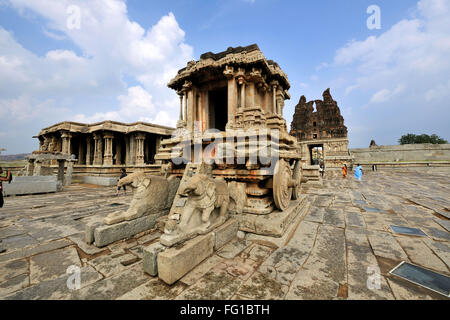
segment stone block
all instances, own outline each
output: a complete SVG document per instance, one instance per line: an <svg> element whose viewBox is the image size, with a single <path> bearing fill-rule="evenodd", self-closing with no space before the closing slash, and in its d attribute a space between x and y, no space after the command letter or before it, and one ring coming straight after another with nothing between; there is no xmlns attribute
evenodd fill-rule
<svg viewBox="0 0 450 320"><path fill-rule="evenodd" d="M215 242L215 237L213 233L209 233L195 238L185 242L181 247L173 247L166 250L158 255L157 263L158 267L158 274L159 278L169 285L172 284L181 278L196 266L213 253L213 250Z"/></svg>
<svg viewBox="0 0 450 320"><path fill-rule="evenodd" d="M230 219L227 221L222 225L218 227L214 230L215 238L215 243L214 248L215 252L217 250L230 241L237 235L238 230L239 226L238 222L234 219Z"/></svg>
<svg viewBox="0 0 450 320"><path fill-rule="evenodd" d="M82 181L87 184L91 184L105 186L113 186L117 185L118 179L118 177L109 177L91 176L83 176Z"/></svg>
<svg viewBox="0 0 450 320"><path fill-rule="evenodd" d="M162 245L158 242L157 242L143 248L143 263L144 271L153 276L156 276L158 273L157 258L159 253L165 250L168 247L166 247Z"/></svg>
<svg viewBox="0 0 450 320"><path fill-rule="evenodd" d="M15 176L11 182L12 183L3 183L4 193L6 196L17 195L35 194L53 192L57 191L57 176Z"/></svg>
<svg viewBox="0 0 450 320"><path fill-rule="evenodd" d="M96 228L102 225L102 222L98 221L93 221L95 222L90 222L85 225L85 241L87 244L91 244L94 243L95 238L94 237L94 232Z"/></svg>
<svg viewBox="0 0 450 320"><path fill-rule="evenodd" d="M95 245L98 247L102 247L119 240L129 238L137 234L150 229L154 227L158 215L149 215L129 221L125 221L117 224L109 225L103 225L96 227L94 233Z"/></svg>

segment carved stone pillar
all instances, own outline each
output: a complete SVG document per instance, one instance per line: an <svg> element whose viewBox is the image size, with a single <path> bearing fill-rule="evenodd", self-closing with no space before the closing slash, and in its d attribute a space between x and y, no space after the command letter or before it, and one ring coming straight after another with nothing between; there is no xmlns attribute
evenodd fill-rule
<svg viewBox="0 0 450 320"><path fill-rule="evenodd" d="M103 161L103 165L108 166L112 166L113 164L113 152L112 148L113 138L114 138L113 134L108 132L104 134L105 146Z"/></svg>
<svg viewBox="0 0 450 320"><path fill-rule="evenodd" d="M273 112L274 114L278 114L277 110L277 106L276 95L277 85L273 85Z"/></svg>
<svg viewBox="0 0 450 320"><path fill-rule="evenodd" d="M116 143L116 155L115 160L116 158L115 165L121 165L122 163L122 146L120 141L122 141L122 139L118 139Z"/></svg>
<svg viewBox="0 0 450 320"><path fill-rule="evenodd" d="M183 95L180 94L179 96L180 100L180 107L179 120L182 121L183 121Z"/></svg>
<svg viewBox="0 0 450 320"><path fill-rule="evenodd" d="M60 151L64 154L71 154L71 134L68 132L64 132L61 134L62 142L62 151Z"/></svg>
<svg viewBox="0 0 450 320"><path fill-rule="evenodd" d="M33 159L29 159L27 165L27 176L33 176L34 170L34 166L35 166L34 164L35 160Z"/></svg>
<svg viewBox="0 0 450 320"><path fill-rule="evenodd" d="M242 80L241 87L241 102L240 107L241 109L245 107L245 103L246 103L245 99L246 95L246 88L245 81Z"/></svg>
<svg viewBox="0 0 450 320"><path fill-rule="evenodd" d="M103 162L102 152L103 146L103 139L100 133L94 133L94 165L101 165Z"/></svg>
<svg viewBox="0 0 450 320"><path fill-rule="evenodd" d="M86 165L90 165L91 163L91 137L89 136L87 137L86 138L86 157L85 155L86 161Z"/></svg>
<svg viewBox="0 0 450 320"><path fill-rule="evenodd" d="M137 133L135 137L136 141L136 151L135 164L138 165L144 165L144 150L145 134L141 133Z"/></svg>

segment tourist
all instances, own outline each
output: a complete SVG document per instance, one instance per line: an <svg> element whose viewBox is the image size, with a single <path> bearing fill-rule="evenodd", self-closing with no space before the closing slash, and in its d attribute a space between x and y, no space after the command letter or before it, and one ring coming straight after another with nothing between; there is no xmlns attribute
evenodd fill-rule
<svg viewBox="0 0 450 320"><path fill-rule="evenodd" d="M361 180L363 173L362 166L361 168L360 164L357 164L357 165L354 172L355 178L359 179L358 180L358 181L362 181Z"/></svg>
<svg viewBox="0 0 450 320"><path fill-rule="evenodd" d="M127 174L125 168L122 168L121 171L122 172L119 178L119 180L127 176ZM116 196L120 195L119 194L119 192L121 188L121 186L119 186L118 187L116 192ZM126 195L126 185L124 185L122 186L123 188L123 194Z"/></svg>
<svg viewBox="0 0 450 320"><path fill-rule="evenodd" d="M321 175L322 179L324 175L324 163L322 162L319 167L319 171Z"/></svg>
<svg viewBox="0 0 450 320"><path fill-rule="evenodd" d="M347 170L347 166L345 163L342 168L343 176L343 178L346 178L348 169Z"/></svg>
<svg viewBox="0 0 450 320"><path fill-rule="evenodd" d="M0 176L0 204L0 208L2 208L4 203L3 196L3 190L2 181L6 181L11 182L12 178L11 172L9 171L7 171L6 177ZM3 170L0 166L0 175L3 173Z"/></svg>

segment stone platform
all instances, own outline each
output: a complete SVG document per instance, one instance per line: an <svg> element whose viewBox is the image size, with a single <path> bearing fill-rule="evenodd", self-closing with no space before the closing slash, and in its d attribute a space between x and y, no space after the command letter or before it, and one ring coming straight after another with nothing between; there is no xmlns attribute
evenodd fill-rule
<svg viewBox="0 0 450 320"><path fill-rule="evenodd" d="M4 192L5 196L18 195L39 194L43 193L56 192L58 189L58 182L56 176L14 176L11 183L3 182Z"/></svg>
<svg viewBox="0 0 450 320"><path fill-rule="evenodd" d="M154 214L135 219L130 221L126 221L112 225L108 225L100 221L94 221L86 224L85 233L85 240L88 245L94 243L98 247L103 247L117 241L130 238L139 233L152 229L155 225L159 217L168 213L168 209L167 211L161 211L160 214Z"/></svg>
<svg viewBox="0 0 450 320"><path fill-rule="evenodd" d="M277 210L267 215L258 215L247 213L236 215L235 217L239 224L239 230L264 236L279 237L283 236L288 228L298 215L302 206L306 205L306 196L302 195L300 199L296 201L292 201L288 209L282 212Z"/></svg>
<svg viewBox="0 0 450 320"><path fill-rule="evenodd" d="M167 248L158 243L152 245L144 249L144 270L151 275L156 275L167 284L171 285L197 266L201 262L234 238L235 238L238 230L238 222L234 219L230 219L222 225L216 228L212 231L204 235L198 236L181 244L182 245Z"/></svg>
<svg viewBox="0 0 450 320"><path fill-rule="evenodd" d="M242 239L242 234L215 251L171 286L144 271L144 249L157 242L161 233L155 229L140 233L128 239L115 242L101 249L84 242L84 228L89 219L103 217L117 209L125 210L132 197L132 191L125 196L114 197L115 188L100 187L89 185L72 185L57 193L11 197L6 197L0 216L0 248L7 250L0 254L0 299L10 300L55 299L155 299L160 300L183 299L295 299L376 300L389 299L408 300L449 299L389 274L390 270L402 261L407 261L446 275L450 276L450 233L440 224L448 220L447 216L450 212L450 171L431 169L378 171L373 173L367 167L361 183L354 180L350 171L347 179L323 180L323 188L304 190L311 207L306 215L300 218L287 230L289 237L277 244L275 237L251 238L257 235L247 233ZM67 268L72 265L81 267L81 289L72 291L67 288ZM407 226L421 229L427 236L419 237L394 234L389 225ZM368 288L367 282L371 273L379 279L379 287Z"/></svg>

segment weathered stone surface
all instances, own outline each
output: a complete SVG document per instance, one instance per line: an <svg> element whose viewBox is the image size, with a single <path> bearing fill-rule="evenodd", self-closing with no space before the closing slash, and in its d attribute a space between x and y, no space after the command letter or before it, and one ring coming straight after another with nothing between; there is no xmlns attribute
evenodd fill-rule
<svg viewBox="0 0 450 320"><path fill-rule="evenodd" d="M215 251L222 247L231 240L236 237L238 229L239 226L237 221L234 219L230 219L222 225L218 227L213 231L215 235L215 242L214 249Z"/></svg>
<svg viewBox="0 0 450 320"><path fill-rule="evenodd" d="M107 186L109 187L117 185L118 178L116 177L112 177L92 176L83 176L82 181L87 184L91 184L103 186Z"/></svg>
<svg viewBox="0 0 450 320"><path fill-rule="evenodd" d="M372 252L370 245L366 237L367 231L361 228L346 228L345 233L347 250L348 280L348 299L354 300L369 299L383 300L384 299L394 299L385 278L382 275L376 259Z"/></svg>
<svg viewBox="0 0 450 320"><path fill-rule="evenodd" d="M66 273L67 268L72 265L76 266L81 267L81 262L78 255L77 251L74 247L70 247L40 254L30 257L30 280L31 284L35 284L43 281L48 280L54 279Z"/></svg>
<svg viewBox="0 0 450 320"><path fill-rule="evenodd" d="M144 271L153 276L156 276L158 273L158 267L157 260L158 254L168 248L164 246L159 243L160 242L156 242L144 248L143 249L143 265Z"/></svg>
<svg viewBox="0 0 450 320"><path fill-rule="evenodd" d="M121 263L123 262L135 259L136 256L129 254L119 254L117 255L103 255L89 261L88 260L88 264L92 266L105 277L109 277L120 273L127 269L127 266L125 266Z"/></svg>
<svg viewBox="0 0 450 320"><path fill-rule="evenodd" d="M344 228L345 226L345 220L344 214L342 209L334 209L329 208L325 209L324 219L324 223L332 225L340 228Z"/></svg>
<svg viewBox="0 0 450 320"><path fill-rule="evenodd" d="M286 296L286 299L332 299L337 297L338 293L339 285L347 283L347 278L346 259L344 231L342 229L322 224L319 228L315 246L310 256L300 271L296 275Z"/></svg>
<svg viewBox="0 0 450 320"><path fill-rule="evenodd" d="M345 215L345 222L347 227L360 227L365 228L366 226L363 216L359 213L353 212L346 212Z"/></svg>
<svg viewBox="0 0 450 320"><path fill-rule="evenodd" d="M281 247L274 251L264 263L260 266L259 271L271 278L275 279L278 283L288 285L291 283L297 273L308 257L313 247L318 227L318 224L311 222L303 221L299 226L293 237L286 247Z"/></svg>
<svg viewBox="0 0 450 320"><path fill-rule="evenodd" d="M447 267L450 268L450 244L448 243L443 242L439 242L428 239L424 239L424 241L433 252L437 255L438 255L441 260L445 263L446 263Z"/></svg>
<svg viewBox="0 0 450 320"><path fill-rule="evenodd" d="M257 272L255 272L252 277L247 280L241 287L238 292L239 295L244 296L248 298L262 300L279 300L284 298L289 287L281 284L272 278L264 274Z"/></svg>
<svg viewBox="0 0 450 320"><path fill-rule="evenodd" d="M0 283L4 282L9 279L13 278L19 275L24 274L29 272L29 268L28 263L25 259L19 259L21 260L16 260L0 264Z"/></svg>
<svg viewBox="0 0 450 320"><path fill-rule="evenodd" d="M389 233L385 232L381 232L369 231L368 236L369 241L372 248L374 252L377 256L399 261L404 260L408 261L408 257L404 251L393 236Z"/></svg>
<svg viewBox="0 0 450 320"><path fill-rule="evenodd" d="M158 277L168 284L171 284L178 280L209 256L213 253L214 241L214 234L209 234L197 237L184 243L181 248L173 247L166 250L158 255Z"/></svg>
<svg viewBox="0 0 450 320"><path fill-rule="evenodd" d="M323 221L325 212L324 208L314 207L313 206L307 215L306 214L305 220L308 221L320 223L324 222Z"/></svg>
<svg viewBox="0 0 450 320"><path fill-rule="evenodd" d="M57 191L57 176L24 176L20 177L14 176L10 184L7 183L3 185L5 195L9 196L14 195L20 195L33 194L53 192Z"/></svg>
<svg viewBox="0 0 450 320"><path fill-rule="evenodd" d="M28 274L22 274L12 278L11 278L4 282L0 284L0 299L12 293L22 289L26 287L30 284L29 282L29 278Z"/></svg>
<svg viewBox="0 0 450 320"><path fill-rule="evenodd" d="M265 215L242 214L235 216L239 223L239 229L246 232L255 233L259 235L278 237L282 237L288 228L299 213L302 205L306 205L306 198L304 195L299 201L291 201L289 208L282 212L277 210L269 214Z"/></svg>
<svg viewBox="0 0 450 320"><path fill-rule="evenodd" d="M53 250L58 249L69 246L73 244L71 241L64 239L58 240L39 245L35 247L31 248L25 248L21 250L13 252L0 255L0 262L11 260L24 258L29 256L38 254L44 252Z"/></svg>
<svg viewBox="0 0 450 320"><path fill-rule="evenodd" d="M112 277L101 280L74 292L70 295L69 299L82 300L109 300L116 299L121 296L148 281L150 278L143 270L142 263L137 263L130 268L125 270L121 273Z"/></svg>
<svg viewBox="0 0 450 320"><path fill-rule="evenodd" d="M175 300L223 300L230 299L239 288L243 281L238 277L231 275L224 271L216 269L213 269L205 274L201 279L177 296Z"/></svg>
<svg viewBox="0 0 450 320"><path fill-rule="evenodd" d="M9 251L11 251L31 246L38 244L38 241L34 238L27 234L20 234L22 235L17 235L2 239L2 247L8 250Z"/></svg>
<svg viewBox="0 0 450 320"><path fill-rule="evenodd" d="M224 261L225 259L216 255L213 255L205 260L200 264L192 270L186 274L183 278L181 278L180 282L184 283L187 285L192 285L204 275L211 270L211 268Z"/></svg>
<svg viewBox="0 0 450 320"><path fill-rule="evenodd" d="M89 255L94 255L99 253L105 250L104 248L99 248L93 245L87 244L85 240L85 237L86 233L81 233L71 236L67 237L72 241L84 252Z"/></svg>
<svg viewBox="0 0 450 320"><path fill-rule="evenodd" d="M229 259L233 258L245 249L248 245L247 241L245 240L244 240L237 239L225 245L222 249L217 252L217 255L224 258Z"/></svg>
<svg viewBox="0 0 450 320"><path fill-rule="evenodd" d="M417 264L426 268L432 269L438 272L448 273L448 270L445 264L424 244L420 238L416 238L405 236L397 236L396 239L400 244L407 254L413 263Z"/></svg>
<svg viewBox="0 0 450 320"><path fill-rule="evenodd" d="M172 300L178 295L185 289L185 285L181 283L177 283L171 286L167 285L162 281L158 279L152 279L119 297L117 300Z"/></svg>
<svg viewBox="0 0 450 320"><path fill-rule="evenodd" d="M450 232L450 220L448 220L436 219L438 218L434 219L437 223L449 232Z"/></svg>
<svg viewBox="0 0 450 320"><path fill-rule="evenodd" d="M156 222L158 215L149 215L129 221L125 221L117 224L109 225L104 225L96 228L94 233L95 243L96 247L102 247L114 242L118 240L125 239L133 236L139 233L153 228Z"/></svg>
<svg viewBox="0 0 450 320"><path fill-rule="evenodd" d="M65 299L70 298L73 293L67 286L68 278L72 275L65 274L53 279L44 281L16 292L4 298L6 300L42 300ZM80 281L81 289L101 279L103 277L98 273L92 267L88 266L80 269Z"/></svg>
<svg viewBox="0 0 450 320"><path fill-rule="evenodd" d="M388 278L387 280L394 295L396 299L401 300L431 300L433 299L429 293L432 293L423 288L421 291L420 287L410 284L403 280Z"/></svg>

